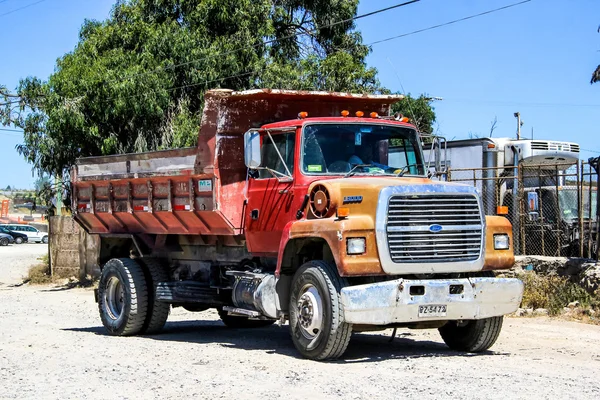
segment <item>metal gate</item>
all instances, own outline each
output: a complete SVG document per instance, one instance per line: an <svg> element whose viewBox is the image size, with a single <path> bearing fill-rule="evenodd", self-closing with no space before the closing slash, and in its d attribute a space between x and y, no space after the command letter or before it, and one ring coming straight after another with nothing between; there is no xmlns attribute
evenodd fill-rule
<svg viewBox="0 0 600 400"><path fill-rule="evenodd" d="M571 164L542 165L521 164L513 168L500 167L498 168L448 169L446 175L448 181L470 184L478 188L481 195L486 215L503 215L510 220L513 225L514 254L577 257L596 257L596 235L597 173L588 163L583 161L575 165Z"/></svg>

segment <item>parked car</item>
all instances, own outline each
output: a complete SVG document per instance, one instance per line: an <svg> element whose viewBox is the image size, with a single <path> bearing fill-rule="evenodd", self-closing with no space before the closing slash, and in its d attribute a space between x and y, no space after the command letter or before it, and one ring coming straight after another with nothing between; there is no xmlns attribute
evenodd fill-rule
<svg viewBox="0 0 600 400"><path fill-rule="evenodd" d="M2 224L1 226L11 231L26 234L29 242L43 243L48 244L48 235L46 232L42 232L33 226L21 224Z"/></svg>
<svg viewBox="0 0 600 400"><path fill-rule="evenodd" d="M14 240L12 236L8 234L2 233L0 233L0 246L7 246L14 243Z"/></svg>
<svg viewBox="0 0 600 400"><path fill-rule="evenodd" d="M7 227L0 226L0 233L8 234L8 235L12 236L16 244L20 244L28 242L28 236L24 233L23 233L12 231L6 228Z"/></svg>

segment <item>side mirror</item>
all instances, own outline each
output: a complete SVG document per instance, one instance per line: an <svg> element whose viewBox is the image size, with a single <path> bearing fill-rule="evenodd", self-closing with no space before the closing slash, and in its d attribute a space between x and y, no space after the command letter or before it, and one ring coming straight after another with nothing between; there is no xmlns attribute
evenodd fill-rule
<svg viewBox="0 0 600 400"><path fill-rule="evenodd" d="M259 168L262 162L261 158L260 133L256 130L250 130L245 133L244 138L244 150L245 164L247 168L252 169Z"/></svg>
<svg viewBox="0 0 600 400"><path fill-rule="evenodd" d="M432 149L433 151L434 149L434 157L435 163L434 167L437 174L441 172L441 164L442 166L441 157L441 143L440 139L437 136L433 138Z"/></svg>
<svg viewBox="0 0 600 400"><path fill-rule="evenodd" d="M447 142L445 138L440 136L434 136L431 146L431 151L433 154L434 159L434 163L435 175L440 176L444 175L447 171L447 164L448 166L447 157Z"/></svg>

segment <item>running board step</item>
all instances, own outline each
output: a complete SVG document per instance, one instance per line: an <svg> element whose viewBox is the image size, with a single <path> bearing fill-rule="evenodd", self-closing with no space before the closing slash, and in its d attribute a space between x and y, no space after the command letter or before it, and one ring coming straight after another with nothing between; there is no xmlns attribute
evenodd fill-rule
<svg viewBox="0 0 600 400"><path fill-rule="evenodd" d="M263 316L262 315L262 314L256 311L239 308L228 306L224 306L223 309L229 313L239 315L251 317L255 317L254 318Z"/></svg>
<svg viewBox="0 0 600 400"><path fill-rule="evenodd" d="M158 283L155 296L155 300L160 302L175 303L190 303L205 304L213 306L221 306L231 304L229 299L230 295L225 294L223 290L209 287L199 282L193 281L175 281L173 282L162 282Z"/></svg>

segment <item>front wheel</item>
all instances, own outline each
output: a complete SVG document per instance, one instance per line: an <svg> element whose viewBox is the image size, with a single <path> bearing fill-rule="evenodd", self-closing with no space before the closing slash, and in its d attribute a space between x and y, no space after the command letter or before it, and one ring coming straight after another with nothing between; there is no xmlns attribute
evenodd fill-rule
<svg viewBox="0 0 600 400"><path fill-rule="evenodd" d="M347 285L347 281L339 276L334 265L323 261L311 261L301 266L293 278L289 307L290 323L290 329L293 342L300 353L307 358L317 360L334 359L339 357L345 352L350 340L352 329L352 325L345 322L340 296L341 289Z"/></svg>
<svg viewBox="0 0 600 400"><path fill-rule="evenodd" d="M453 350L476 353L487 350L493 346L499 335L502 327L503 317L494 317L478 320L473 320L460 322L458 321L451 321L439 329L442 338L447 345Z"/></svg>
<svg viewBox="0 0 600 400"><path fill-rule="evenodd" d="M145 324L148 308L148 292L147 283L143 269L135 260L124 258L119 259L112 259L106 263L102 271L98 289L98 303L100 316L103 324L109 334L117 336L128 336L140 333Z"/></svg>
<svg viewBox="0 0 600 400"><path fill-rule="evenodd" d="M19 237L15 238L15 243L18 244L22 244L23 242L23 238Z"/></svg>
<svg viewBox="0 0 600 400"><path fill-rule="evenodd" d="M48 244L48 236L44 236L42 239L42 243L44 244Z"/></svg>

